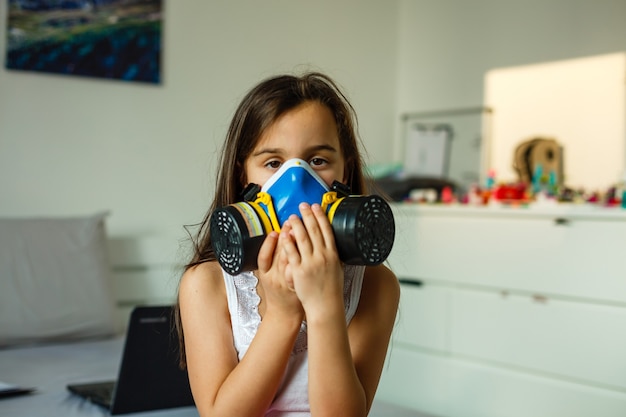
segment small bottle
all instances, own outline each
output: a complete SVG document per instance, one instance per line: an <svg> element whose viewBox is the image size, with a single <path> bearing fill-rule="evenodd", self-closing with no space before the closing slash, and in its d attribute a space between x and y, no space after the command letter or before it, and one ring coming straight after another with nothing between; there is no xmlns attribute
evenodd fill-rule
<svg viewBox="0 0 626 417"><path fill-rule="evenodd" d="M491 169L488 172L486 183L486 189L488 190L492 190L492 189L495 185L496 180L495 177L495 170Z"/></svg>
<svg viewBox="0 0 626 417"><path fill-rule="evenodd" d="M451 187L447 186L442 189L441 194L441 202L445 204L449 204L454 202L454 197L453 192Z"/></svg>
<svg viewBox="0 0 626 417"><path fill-rule="evenodd" d="M618 194L617 198L621 198L621 207L626 209L626 171L625 169L623 176L619 189L621 190L621 195Z"/></svg>
<svg viewBox="0 0 626 417"><path fill-rule="evenodd" d="M531 180L532 184L532 190L533 194L538 194L542 189L542 179L544 175L543 170L543 168L541 164L537 163L534 169L533 175Z"/></svg>
<svg viewBox="0 0 626 417"><path fill-rule="evenodd" d="M556 173L554 170L551 170L549 174L548 183L548 194L553 197L557 196L558 192L558 187Z"/></svg>
<svg viewBox="0 0 626 417"><path fill-rule="evenodd" d="M489 169L487 177L485 187L482 191L482 202L484 206L490 203L493 190L496 184L496 179L495 170Z"/></svg>

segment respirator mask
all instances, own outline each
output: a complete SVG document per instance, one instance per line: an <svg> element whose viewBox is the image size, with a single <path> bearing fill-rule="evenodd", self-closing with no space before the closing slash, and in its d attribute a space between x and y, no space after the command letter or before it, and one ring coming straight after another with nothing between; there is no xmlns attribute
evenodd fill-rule
<svg viewBox="0 0 626 417"><path fill-rule="evenodd" d="M386 260L392 248L395 234L395 224L391 209L385 200L377 195L350 196L348 187L336 180L330 189L305 160L292 159L283 163L277 172L270 177L263 187L251 183L244 191L243 201L217 209L212 213L209 226L212 245L217 259L224 270L232 275L256 269L258 253L266 235L273 231L279 232L282 226L292 213L300 216L299 203L320 204L327 216L333 231L340 260L346 264L375 266Z"/></svg>

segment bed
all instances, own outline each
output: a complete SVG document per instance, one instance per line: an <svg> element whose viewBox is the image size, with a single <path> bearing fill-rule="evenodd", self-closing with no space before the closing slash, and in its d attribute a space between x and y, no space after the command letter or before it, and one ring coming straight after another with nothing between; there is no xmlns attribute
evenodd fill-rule
<svg viewBox="0 0 626 417"><path fill-rule="evenodd" d="M37 389L31 394L0 399L0 417L90 417L109 416L108 411L68 392L65 387L68 383L83 382L115 378L123 345L123 337L115 337L101 340L4 349L0 351L0 376L4 382L10 382L16 385ZM424 415L386 403L375 401L370 417L419 417ZM130 414L134 416L151 417L198 417L195 407L182 407L170 409Z"/></svg>
<svg viewBox="0 0 626 417"><path fill-rule="evenodd" d="M137 305L161 305L173 302L180 271L181 243L177 238L148 236L109 238L106 233L106 212L89 216L66 218L26 218L0 219L0 382L35 390L29 394L0 398L0 417L93 417L110 415L107 410L70 393L66 388L67 384L116 379L124 342L124 336L130 311ZM370 417L427 417L423 414L375 400ZM194 406L132 414L137 416L184 417L199 416Z"/></svg>

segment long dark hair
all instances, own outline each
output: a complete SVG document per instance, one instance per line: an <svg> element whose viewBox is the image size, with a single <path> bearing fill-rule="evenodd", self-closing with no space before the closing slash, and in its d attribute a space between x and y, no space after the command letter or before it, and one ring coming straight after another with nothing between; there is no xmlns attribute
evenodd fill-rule
<svg viewBox="0 0 626 417"><path fill-rule="evenodd" d="M363 194L367 188L357 133L357 119L355 111L336 83L328 76L314 71L301 76L283 75L264 80L248 92L238 107L232 119L220 157L214 199L192 239L194 252L185 270L201 263L212 261L216 259L211 243L209 228L209 219L215 209L240 201L242 192L246 184L244 164L256 145L263 132L282 115L308 101L318 102L328 107L333 115L337 127L341 150L344 157L347 176L347 182L352 194ZM178 301L174 310L176 327L180 344L180 365L186 367L184 337Z"/></svg>

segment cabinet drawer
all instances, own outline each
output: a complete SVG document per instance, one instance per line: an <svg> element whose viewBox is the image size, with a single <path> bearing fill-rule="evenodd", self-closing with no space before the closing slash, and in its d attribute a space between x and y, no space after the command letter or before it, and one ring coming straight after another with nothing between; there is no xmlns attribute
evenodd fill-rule
<svg viewBox="0 0 626 417"><path fill-rule="evenodd" d="M620 417L626 416L626 393L611 391L526 373L458 360L451 359L449 369L450 377L448 387L448 411L444 416L455 417Z"/></svg>
<svg viewBox="0 0 626 417"><path fill-rule="evenodd" d="M490 366L456 358L398 348L394 348L383 371L376 398L406 407L444 417L623 417L626 413L626 393L602 389L550 378L545 376Z"/></svg>
<svg viewBox="0 0 626 417"><path fill-rule="evenodd" d="M396 210L397 237L390 259L390 264L398 276L412 277L417 279L459 283L607 301L626 302L626 267L622 259L626 250L626 219L611 220L569 218L557 215L551 216L520 216L464 215L455 213Z"/></svg>
<svg viewBox="0 0 626 417"><path fill-rule="evenodd" d="M449 396L449 361L444 357L411 350L391 345L390 352L382 374L376 397L394 404L439 416L447 416L447 404L452 400Z"/></svg>
<svg viewBox="0 0 626 417"><path fill-rule="evenodd" d="M438 350L448 350L447 338L449 303L449 289L428 285L416 286L402 283L398 319L393 336L394 340L403 343Z"/></svg>
<svg viewBox="0 0 626 417"><path fill-rule="evenodd" d="M495 363L506 364L573 380L626 390L626 308L545 299L535 300L531 297L516 296L468 290L454 290L451 295L450 348L453 354L459 354Z"/></svg>
<svg viewBox="0 0 626 417"><path fill-rule="evenodd" d="M551 378L542 375L501 368L456 358L398 348L394 348L383 371L376 398L406 407L444 417L622 417L626 415L626 393L603 389Z"/></svg>

